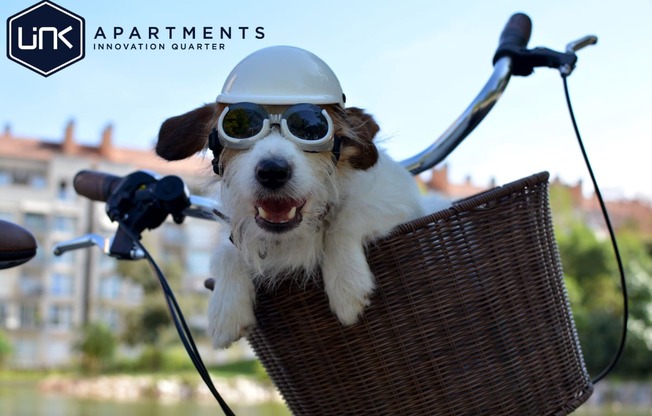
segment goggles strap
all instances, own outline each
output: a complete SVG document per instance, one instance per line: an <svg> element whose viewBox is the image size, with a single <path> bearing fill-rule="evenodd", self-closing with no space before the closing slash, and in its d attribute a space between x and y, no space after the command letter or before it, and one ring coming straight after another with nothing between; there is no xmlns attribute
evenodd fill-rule
<svg viewBox="0 0 652 416"><path fill-rule="evenodd" d="M216 175L222 176L221 167L219 163L219 156L223 148L219 141L218 132L214 127L210 133L208 139L208 147L213 153L213 160L211 161L213 170Z"/></svg>
<svg viewBox="0 0 652 416"><path fill-rule="evenodd" d="M340 157L341 139L336 134L334 137L332 153L333 155L335 165L336 164L338 163Z"/></svg>

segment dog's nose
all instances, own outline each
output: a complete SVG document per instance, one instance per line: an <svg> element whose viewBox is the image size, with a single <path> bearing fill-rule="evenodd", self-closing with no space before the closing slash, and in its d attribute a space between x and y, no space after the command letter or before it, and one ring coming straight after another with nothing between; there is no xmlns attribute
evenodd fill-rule
<svg viewBox="0 0 652 416"><path fill-rule="evenodd" d="M259 162L256 167L256 178L261 185L270 189L276 189L282 186L291 178L292 172L291 166L285 159L279 158L267 158L269 159L264 159Z"/></svg>

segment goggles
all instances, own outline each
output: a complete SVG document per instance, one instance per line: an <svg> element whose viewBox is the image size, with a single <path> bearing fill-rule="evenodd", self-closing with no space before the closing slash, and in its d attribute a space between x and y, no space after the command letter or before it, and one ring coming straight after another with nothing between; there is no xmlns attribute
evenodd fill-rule
<svg viewBox="0 0 652 416"><path fill-rule="evenodd" d="M260 105L248 102L241 102L227 106L219 117L217 128L217 134L221 145L226 148L237 149L249 149L259 140L268 135L274 125L280 126L280 131L283 136L298 145L303 151L314 152L334 151L333 121L325 110L313 104L297 104L290 107L282 114L270 114Z"/></svg>

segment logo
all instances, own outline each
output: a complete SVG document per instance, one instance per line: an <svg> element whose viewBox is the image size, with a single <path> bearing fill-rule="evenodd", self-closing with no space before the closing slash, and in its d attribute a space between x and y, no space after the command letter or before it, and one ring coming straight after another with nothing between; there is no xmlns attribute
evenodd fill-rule
<svg viewBox="0 0 652 416"><path fill-rule="evenodd" d="M7 19L7 55L9 59L21 65L46 77L63 69L84 58L85 52L84 32L85 22L82 17L48 0L36 4L12 16Z"/></svg>

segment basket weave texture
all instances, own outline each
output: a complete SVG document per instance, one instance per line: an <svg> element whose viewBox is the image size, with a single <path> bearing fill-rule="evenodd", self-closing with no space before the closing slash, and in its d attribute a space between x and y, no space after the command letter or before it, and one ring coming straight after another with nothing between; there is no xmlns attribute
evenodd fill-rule
<svg viewBox="0 0 652 416"><path fill-rule="evenodd" d="M256 312L258 324L248 339L294 415L567 415L587 400L594 389L585 368L567 296L548 203L548 172L543 172L455 203L452 208L400 225L391 235L368 248L368 259L378 285L360 323L344 328L330 311L321 283L298 284L292 276L274 289L258 289Z"/></svg>

